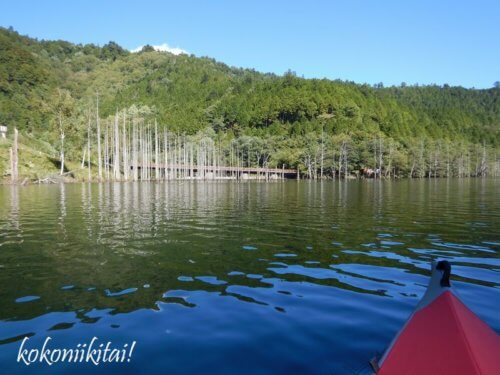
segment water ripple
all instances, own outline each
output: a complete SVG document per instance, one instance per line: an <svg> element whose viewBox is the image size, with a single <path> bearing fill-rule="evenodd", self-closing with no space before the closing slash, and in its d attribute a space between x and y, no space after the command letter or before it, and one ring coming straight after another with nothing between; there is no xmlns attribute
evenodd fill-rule
<svg viewBox="0 0 500 375"><path fill-rule="evenodd" d="M0 285L5 286L0 294L0 362L5 372L13 372L20 339L28 335L35 345L49 335L62 343L75 344L91 334L117 342L138 340L147 358L139 352L135 359L143 371L154 372L164 368L182 368L186 373L205 372L216 364L221 373L256 373L264 369L271 373L322 373L349 374L365 368L368 360L385 349L424 293L432 259L448 259L453 265L452 281L466 304L499 333L498 305L500 300L500 220L499 181L487 179L450 180L299 182L295 181L270 183L196 182L84 184L16 187L0 186Z"/></svg>

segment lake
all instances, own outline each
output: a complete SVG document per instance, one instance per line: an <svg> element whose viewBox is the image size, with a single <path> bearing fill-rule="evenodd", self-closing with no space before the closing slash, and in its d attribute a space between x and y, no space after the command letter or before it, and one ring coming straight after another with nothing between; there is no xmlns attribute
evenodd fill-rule
<svg viewBox="0 0 500 375"><path fill-rule="evenodd" d="M500 181L491 179L428 179L392 181L366 180L357 181L195 182L81 184L0 187L0 364L3 372L24 371L82 373L89 370L188 373L293 373L348 374L368 372L368 360L384 351L424 293L432 259L448 259L453 265L453 282L463 301L495 330L500 332ZM27 335L29 348L38 347L50 336L52 346L73 348L93 338L119 346L137 341L129 363L92 365L77 364L23 364L16 361L20 344Z"/></svg>

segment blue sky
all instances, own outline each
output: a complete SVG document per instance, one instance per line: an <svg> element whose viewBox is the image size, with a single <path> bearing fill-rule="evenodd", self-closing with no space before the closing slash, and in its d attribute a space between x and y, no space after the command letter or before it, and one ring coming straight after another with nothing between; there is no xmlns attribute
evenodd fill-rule
<svg viewBox="0 0 500 375"><path fill-rule="evenodd" d="M42 39L62 39L77 43L93 43L101 45L113 40L129 50L147 44L177 47L199 56L209 56L233 66L251 67L259 71L281 73L291 69L306 77L340 79L372 84L382 82L386 85L408 83L461 85L466 87L487 88L500 79L500 0L455 1L443 0L364 0L327 1L259 0L152 1L148 0L95 1L91 0L41 1L4 0L0 12L0 26L13 26L19 33Z"/></svg>

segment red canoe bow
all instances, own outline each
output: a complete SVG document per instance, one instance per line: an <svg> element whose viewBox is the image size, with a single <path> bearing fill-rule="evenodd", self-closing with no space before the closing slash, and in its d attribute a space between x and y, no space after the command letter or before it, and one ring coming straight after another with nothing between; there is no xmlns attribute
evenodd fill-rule
<svg viewBox="0 0 500 375"><path fill-rule="evenodd" d="M449 281L451 266L446 260L432 263L432 274L427 291L402 329L397 335L383 356L380 361L371 363L377 375L430 374L479 375L500 375L500 337L484 322L467 307L456 295Z"/></svg>

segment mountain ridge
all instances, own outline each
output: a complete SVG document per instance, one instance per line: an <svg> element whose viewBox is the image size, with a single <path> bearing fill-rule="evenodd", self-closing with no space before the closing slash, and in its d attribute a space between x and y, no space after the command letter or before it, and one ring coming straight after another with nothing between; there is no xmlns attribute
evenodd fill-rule
<svg viewBox="0 0 500 375"><path fill-rule="evenodd" d="M133 106L146 108L148 121L157 120L160 125L176 132L193 135L206 129L231 137L250 136L261 138L275 137L287 142L292 139L324 135L331 137L350 136L354 143L382 137L393 142L405 154L423 138L427 143L446 142L487 146L496 150L500 141L500 88L468 89L460 87L425 85L383 87L338 80L301 78L290 70L281 75L261 73L251 69L231 67L212 58L155 51L147 45L139 53L132 53L112 41L101 47L91 44L84 45L61 41L39 40L22 35L11 29L0 28L0 122L57 145L59 134L58 116L63 115L70 158L77 159L85 142L85 131L89 112L95 111L97 92L99 96L99 116L104 119ZM298 159L291 164L300 164ZM367 164L360 161L357 166Z"/></svg>

